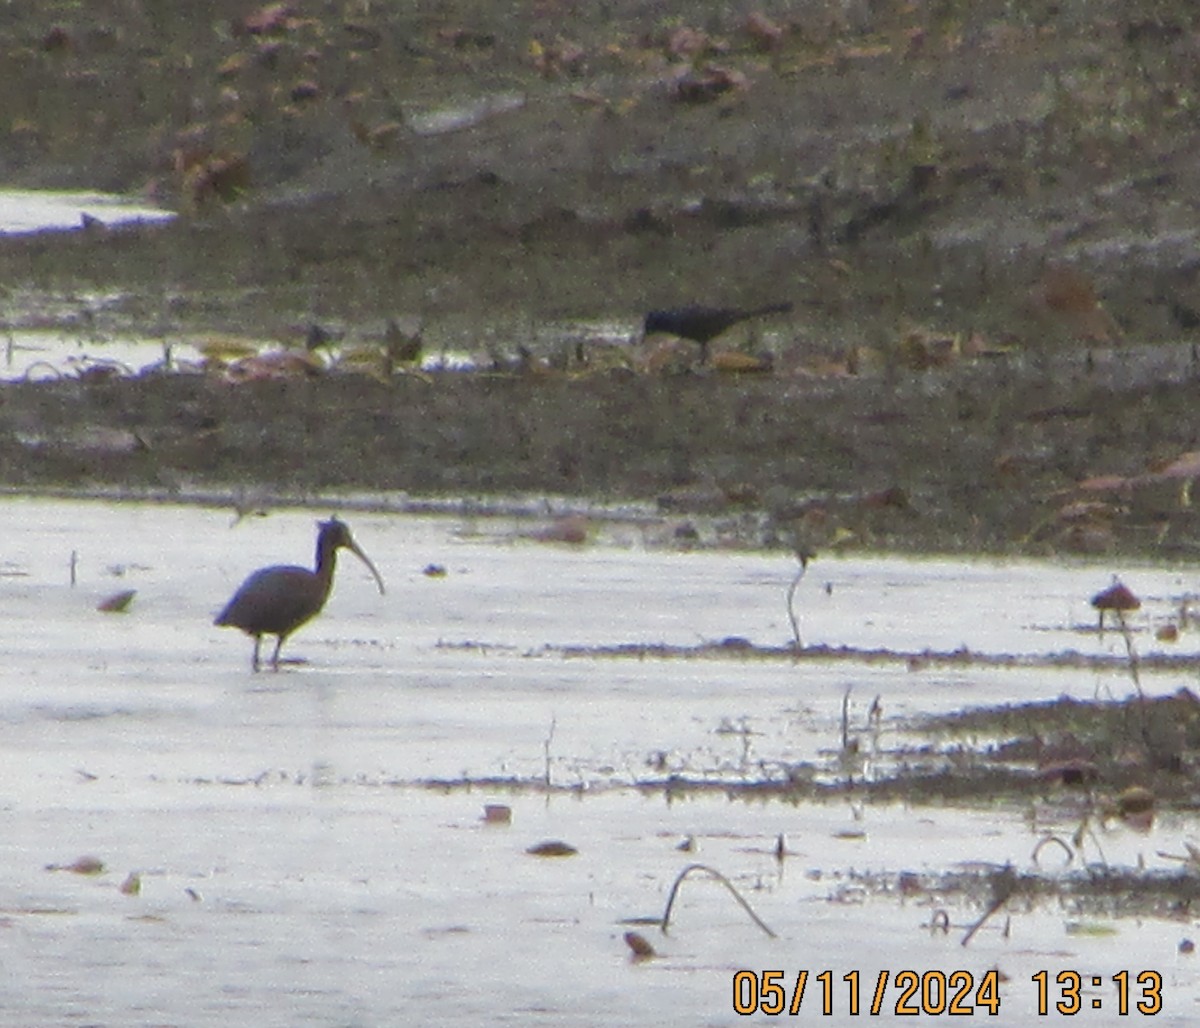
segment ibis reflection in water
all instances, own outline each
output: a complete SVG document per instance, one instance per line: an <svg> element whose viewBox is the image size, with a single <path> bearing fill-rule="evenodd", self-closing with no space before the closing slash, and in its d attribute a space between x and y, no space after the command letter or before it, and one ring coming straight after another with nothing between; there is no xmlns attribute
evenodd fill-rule
<svg viewBox="0 0 1200 1028"><path fill-rule="evenodd" d="M271 661L273 669L278 670L280 649L287 638L321 611L331 590L338 548L348 549L364 562L375 578L381 594L385 592L383 580L374 565L354 541L346 524L334 517L319 524L315 570L294 566L273 566L260 569L249 576L215 620L214 625L238 627L254 638L252 669L258 672L261 639L263 635L273 635L278 638Z"/></svg>

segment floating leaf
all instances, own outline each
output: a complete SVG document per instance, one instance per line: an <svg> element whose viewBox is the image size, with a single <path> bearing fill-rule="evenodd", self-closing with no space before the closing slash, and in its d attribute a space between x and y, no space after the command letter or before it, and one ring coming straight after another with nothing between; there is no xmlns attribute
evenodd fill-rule
<svg viewBox="0 0 1200 1028"><path fill-rule="evenodd" d="M124 590L111 595L100 602L96 609L101 612L114 613L126 613L132 600L136 594L136 590Z"/></svg>
<svg viewBox="0 0 1200 1028"><path fill-rule="evenodd" d="M48 871L65 871L82 875L99 875L105 870L104 862L95 856L85 855L79 857L73 863L62 865L52 864L45 866Z"/></svg>
<svg viewBox="0 0 1200 1028"><path fill-rule="evenodd" d="M652 958L657 955L652 945L639 933L632 931L624 932L624 940L630 949L635 960L644 960Z"/></svg>
<svg viewBox="0 0 1200 1028"><path fill-rule="evenodd" d="M511 823L512 817L512 811L509 806L502 804L488 804L484 806L484 822L491 824L507 824Z"/></svg>
<svg viewBox="0 0 1200 1028"><path fill-rule="evenodd" d="M1113 936L1117 934L1117 929L1110 925L1098 922L1078 921L1066 922L1065 928L1066 934L1074 936L1103 937Z"/></svg>
<svg viewBox="0 0 1200 1028"><path fill-rule="evenodd" d="M529 847L526 851L529 854L542 857L564 857L574 855L578 852L576 848L564 842L556 840L548 840Z"/></svg>

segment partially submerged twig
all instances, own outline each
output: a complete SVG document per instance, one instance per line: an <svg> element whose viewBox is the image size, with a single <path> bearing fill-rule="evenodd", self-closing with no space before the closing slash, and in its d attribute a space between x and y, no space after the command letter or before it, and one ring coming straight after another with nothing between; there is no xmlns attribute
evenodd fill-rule
<svg viewBox="0 0 1200 1028"><path fill-rule="evenodd" d="M556 718L552 717L547 737L545 739L543 744L544 756L544 784L548 790L551 786L551 755L550 750L551 744L556 728Z"/></svg>
<svg viewBox="0 0 1200 1028"><path fill-rule="evenodd" d="M1130 674L1140 699L1145 697L1140 684L1139 667L1139 660L1126 619L1123 611L1117 610L1118 623L1126 646L1129 663Z"/></svg>
<svg viewBox="0 0 1200 1028"><path fill-rule="evenodd" d="M1091 825L1091 813L1085 813L1079 825L1072 836L1072 842L1077 853L1082 856L1083 847L1087 837L1090 836L1095 847L1101 864L1107 869L1108 863L1101 846L1099 839Z"/></svg>
<svg viewBox="0 0 1200 1028"><path fill-rule="evenodd" d="M797 545L796 552L796 559L800 561L800 569L792 580L792 584L787 586L787 620L792 622L792 645L799 650L804 649L804 643L800 642L800 620L796 616L796 591L799 587L800 581L804 576L804 572L809 570L809 562L812 558L812 554L806 549Z"/></svg>
<svg viewBox="0 0 1200 1028"><path fill-rule="evenodd" d="M798 620L794 606L794 598L797 589L806 572L809 558L808 553L798 552L797 556L800 562L800 566L787 591L787 610L793 634L793 644L796 649L803 649Z"/></svg>
<svg viewBox="0 0 1200 1028"><path fill-rule="evenodd" d="M1034 847L1031 858L1035 865L1039 865L1039 855L1044 847L1051 844L1056 844L1062 848L1066 855L1068 865L1074 860L1075 854L1074 850L1062 839L1056 835L1044 835Z"/></svg>
<svg viewBox="0 0 1200 1028"><path fill-rule="evenodd" d="M985 912L969 929L961 941L961 946L966 947L977 932L1008 900L1017 889L1017 878L1014 870L1011 865L1007 865L991 876L991 882L992 900Z"/></svg>
<svg viewBox="0 0 1200 1028"><path fill-rule="evenodd" d="M777 938L776 933L761 920L731 882L720 872L706 865L700 864L691 864L684 868L677 877L672 886L660 926L664 934L668 928L671 911L683 880L693 871L703 871L723 884L756 924L771 938Z"/></svg>
<svg viewBox="0 0 1200 1028"><path fill-rule="evenodd" d="M850 735L849 718L849 702L853 686L848 686L844 692L842 704L841 735L841 745L838 755L838 761L841 768L846 771L848 784L853 784L855 772L862 769L865 760L860 752L860 741L858 737Z"/></svg>

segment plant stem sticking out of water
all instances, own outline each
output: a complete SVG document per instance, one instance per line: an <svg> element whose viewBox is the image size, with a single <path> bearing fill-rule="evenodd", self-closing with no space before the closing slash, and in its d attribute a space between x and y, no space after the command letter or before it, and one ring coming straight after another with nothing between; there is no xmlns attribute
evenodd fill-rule
<svg viewBox="0 0 1200 1028"><path fill-rule="evenodd" d="M793 647L798 650L803 649L798 619L794 606L794 598L797 589L806 572L808 563L814 555L805 548L797 546L796 555L800 566L788 589L786 598L788 614L793 634Z"/></svg>
<svg viewBox="0 0 1200 1028"><path fill-rule="evenodd" d="M1049 834L1042 837L1033 849L1031 857L1033 863L1038 866L1041 851L1048 845L1055 844L1061 848L1066 856L1066 862L1069 866L1075 859L1075 851L1066 842L1057 835Z"/></svg>
<svg viewBox="0 0 1200 1028"><path fill-rule="evenodd" d="M543 745L544 755L544 784L548 790L551 786L551 755L550 750L551 744L556 728L556 718L552 717L547 736L544 741Z"/></svg>
<svg viewBox="0 0 1200 1028"><path fill-rule="evenodd" d="M1138 655L1134 646L1131 634L1123 612L1118 609L1117 614L1118 622L1126 648L1129 661L1129 671L1140 700L1145 699L1140 683Z"/></svg>
<svg viewBox="0 0 1200 1028"><path fill-rule="evenodd" d="M1008 900L1017 891L1018 883L1017 875L1011 865L1006 865L991 875L990 883L991 889L991 901L986 911L968 930L961 941L961 946L966 947L977 932Z"/></svg>
<svg viewBox="0 0 1200 1028"><path fill-rule="evenodd" d="M1106 870L1109 866L1098 838L1091 824L1091 814L1086 812L1071 838L1071 842L1082 863L1083 858L1082 853L1085 844L1089 836L1096 849L1100 863Z"/></svg>
<svg viewBox="0 0 1200 1028"><path fill-rule="evenodd" d="M731 882L722 874L709 866L701 864L690 864L679 873L672 886L660 926L661 932L666 933L669 926L670 915L678 892L683 881L692 871L701 871L714 878L726 887L754 922L771 938L777 938L777 934L761 920Z"/></svg>

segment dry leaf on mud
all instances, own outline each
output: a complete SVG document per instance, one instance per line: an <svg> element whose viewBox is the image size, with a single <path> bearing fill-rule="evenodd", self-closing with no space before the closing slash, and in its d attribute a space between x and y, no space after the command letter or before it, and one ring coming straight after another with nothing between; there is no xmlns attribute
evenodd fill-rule
<svg viewBox="0 0 1200 1028"><path fill-rule="evenodd" d="M675 98L686 103L703 103L712 101L730 91L746 89L748 83L746 77L740 72L734 69L715 65L710 65L702 69L691 68L674 80L672 92Z"/></svg>
<svg viewBox="0 0 1200 1028"><path fill-rule="evenodd" d="M1031 292L1031 298L1036 309L1045 310L1058 319L1071 334L1080 340L1093 343L1110 344L1121 340L1122 334L1118 325L1101 304L1092 281L1086 274L1070 266L1053 264L1047 266L1038 283Z"/></svg>
<svg viewBox="0 0 1200 1028"><path fill-rule="evenodd" d="M192 346L207 360L220 363L256 356L261 345L257 340L234 336L213 336L191 341Z"/></svg>
<svg viewBox="0 0 1200 1028"><path fill-rule="evenodd" d="M671 32L666 42L666 49L668 54L673 57L689 59L695 57L709 48L710 40L707 34L702 31L686 26L679 26Z"/></svg>
<svg viewBox="0 0 1200 1028"><path fill-rule="evenodd" d="M531 538L541 542L562 543L579 545L587 542L590 525L588 518L582 515L569 515L559 518L550 524L531 533Z"/></svg>
<svg viewBox="0 0 1200 1028"><path fill-rule="evenodd" d="M276 351L240 360L229 366L226 372L226 380L236 383L255 381L291 379L301 377L315 377L323 372L323 367L318 359L306 353L282 351Z"/></svg>
<svg viewBox="0 0 1200 1028"><path fill-rule="evenodd" d="M1153 792L1145 787L1133 786L1126 789L1117 796L1115 804L1116 813L1125 824L1132 828L1146 832L1152 827L1156 800Z"/></svg>
<svg viewBox="0 0 1200 1028"><path fill-rule="evenodd" d="M775 22L760 11L753 11L747 16L743 26L744 30L755 42L760 49L765 51L777 48L784 38L784 30Z"/></svg>
<svg viewBox="0 0 1200 1028"><path fill-rule="evenodd" d="M294 14L293 5L285 2L270 3L242 19L239 27L242 32L253 35L266 35L284 31L291 27Z"/></svg>
<svg viewBox="0 0 1200 1028"><path fill-rule="evenodd" d="M770 357L748 354L738 351L721 351L714 354L710 361L711 367L718 371L739 373L748 372L768 372L772 370L773 363Z"/></svg>

